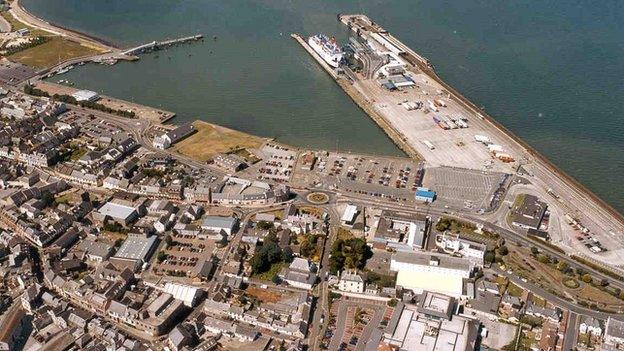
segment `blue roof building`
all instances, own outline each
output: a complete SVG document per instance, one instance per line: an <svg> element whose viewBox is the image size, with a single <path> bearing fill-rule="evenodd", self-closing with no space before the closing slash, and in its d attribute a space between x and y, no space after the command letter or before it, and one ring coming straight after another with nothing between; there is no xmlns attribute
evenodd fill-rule
<svg viewBox="0 0 624 351"><path fill-rule="evenodd" d="M418 187L415 194L415 199L418 201L429 203L433 202L435 199L436 195L435 191L433 191L427 188L422 187Z"/></svg>

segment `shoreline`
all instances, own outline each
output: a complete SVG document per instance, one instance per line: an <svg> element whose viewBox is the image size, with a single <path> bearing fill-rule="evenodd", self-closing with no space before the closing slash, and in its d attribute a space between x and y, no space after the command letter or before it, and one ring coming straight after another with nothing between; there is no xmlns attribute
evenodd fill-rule
<svg viewBox="0 0 624 351"><path fill-rule="evenodd" d="M20 0L15 0L11 3L9 11L15 19L31 27L55 34L68 39L73 40L85 46L90 48L107 52L115 51L121 49L114 44L97 37L50 22L36 16L27 10L20 2Z"/></svg>

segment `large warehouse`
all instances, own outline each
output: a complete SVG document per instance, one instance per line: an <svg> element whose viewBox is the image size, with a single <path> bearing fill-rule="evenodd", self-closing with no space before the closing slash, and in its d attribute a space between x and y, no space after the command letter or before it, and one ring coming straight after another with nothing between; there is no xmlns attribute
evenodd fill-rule
<svg viewBox="0 0 624 351"><path fill-rule="evenodd" d="M416 293L421 293L424 291L431 291L445 294L456 297L463 296L464 279L470 278L473 268L473 264L467 259L448 256L440 254L421 252L397 252L392 256L390 270L398 272L397 277L396 285L412 290Z"/></svg>

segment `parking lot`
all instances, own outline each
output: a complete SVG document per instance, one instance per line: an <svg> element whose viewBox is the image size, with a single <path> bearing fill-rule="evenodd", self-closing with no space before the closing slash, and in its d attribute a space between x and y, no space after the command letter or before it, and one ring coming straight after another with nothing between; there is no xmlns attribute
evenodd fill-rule
<svg viewBox="0 0 624 351"><path fill-rule="evenodd" d="M425 173L423 185L437 192L437 198L436 203L449 208L476 211L489 208L490 201L493 194L495 192L504 176L502 173L476 171L457 168L441 167L427 169Z"/></svg>
<svg viewBox="0 0 624 351"><path fill-rule="evenodd" d="M329 344L329 350L358 351L364 350L374 328L378 327L388 308L384 303L375 303L359 299L349 300L343 298L337 301L332 306L332 313L336 319L335 327L324 336L332 338Z"/></svg>
<svg viewBox="0 0 624 351"><path fill-rule="evenodd" d="M89 116L83 113L70 111L63 114L60 119L66 123L74 125L80 125L80 131L88 136L88 137L96 139L102 137L112 137L122 132L123 130L115 125L103 119L100 119L93 116Z"/></svg>
<svg viewBox="0 0 624 351"><path fill-rule="evenodd" d="M36 74L35 70L27 66L17 63L7 61L3 60L0 64L0 82L11 85L15 85L22 81L23 81L32 77Z"/></svg>
<svg viewBox="0 0 624 351"><path fill-rule="evenodd" d="M155 263L154 270L155 274L170 275L185 275L194 271L195 266L199 263L205 260L210 260L211 255L214 253L216 246L214 241L206 239L201 239L193 235L172 234L172 245L162 251L166 254L166 259L159 263Z"/></svg>
<svg viewBox="0 0 624 351"><path fill-rule="evenodd" d="M317 171L322 175L350 181L369 184L374 184L399 189L407 189L416 190L416 187L420 185L420 180L418 176L419 165L407 158L385 158L369 157L347 154L330 153L328 156L318 158L317 163Z"/></svg>
<svg viewBox="0 0 624 351"><path fill-rule="evenodd" d="M325 152L317 154L317 160L312 170L305 170L298 166L302 164L300 159L294 173L292 181L301 186L309 186L317 188L334 189L365 195L378 197L403 202L413 202L413 194L417 187L421 185L422 173L420 162L408 158L384 157L342 153Z"/></svg>
<svg viewBox="0 0 624 351"><path fill-rule="evenodd" d="M256 179L273 181L278 182L286 182L290 180L296 160L297 152L285 146L271 143L268 143L261 148L258 156L263 159L255 165L246 170L245 173L251 173Z"/></svg>

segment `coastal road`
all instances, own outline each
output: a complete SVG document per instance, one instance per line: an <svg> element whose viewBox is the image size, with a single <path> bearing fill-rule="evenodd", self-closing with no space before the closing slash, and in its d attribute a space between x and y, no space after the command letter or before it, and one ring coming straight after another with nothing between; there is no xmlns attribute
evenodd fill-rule
<svg viewBox="0 0 624 351"><path fill-rule="evenodd" d="M2 16L0 16L0 33L6 33L11 32L11 26L9 22Z"/></svg>

